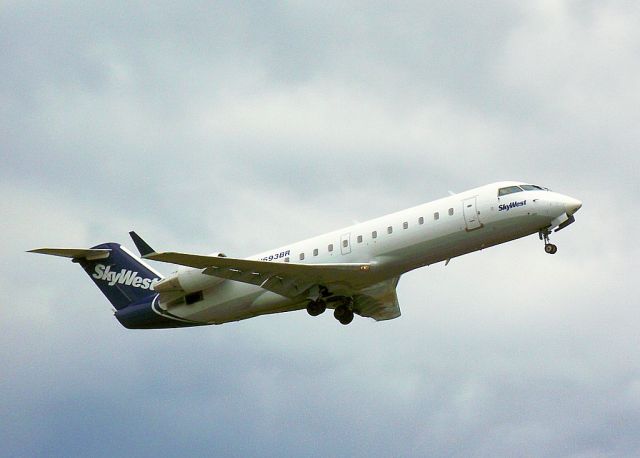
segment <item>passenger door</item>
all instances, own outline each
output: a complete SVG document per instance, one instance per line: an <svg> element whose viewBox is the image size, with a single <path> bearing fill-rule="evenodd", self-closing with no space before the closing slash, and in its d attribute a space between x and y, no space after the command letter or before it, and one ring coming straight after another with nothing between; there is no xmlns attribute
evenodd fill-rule
<svg viewBox="0 0 640 458"><path fill-rule="evenodd" d="M477 209L477 197L474 197L463 200L463 212L466 225L466 230L471 231L482 227L479 217L479 213Z"/></svg>

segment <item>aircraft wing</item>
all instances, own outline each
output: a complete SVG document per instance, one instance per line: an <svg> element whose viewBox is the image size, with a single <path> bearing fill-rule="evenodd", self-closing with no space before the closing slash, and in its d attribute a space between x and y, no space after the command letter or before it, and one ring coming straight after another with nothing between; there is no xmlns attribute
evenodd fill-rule
<svg viewBox="0 0 640 458"><path fill-rule="evenodd" d="M378 321L396 318L401 314L396 293L399 276L375 284L375 266L369 263L349 263L303 264L264 261L174 252L156 252L134 232L130 232L143 258L201 269L204 274L254 285L289 298L298 298L315 285L324 285L354 298L354 309L359 315L372 318ZM156 284L156 290L162 290L162 281Z"/></svg>
<svg viewBox="0 0 640 458"><path fill-rule="evenodd" d="M371 283L371 265L367 263L304 264L277 262L271 262L223 257L198 255L178 252L149 252L142 257L148 259L203 269L204 274L255 285L289 298L294 298L299 296L315 285L339 285L351 291L359 290Z"/></svg>

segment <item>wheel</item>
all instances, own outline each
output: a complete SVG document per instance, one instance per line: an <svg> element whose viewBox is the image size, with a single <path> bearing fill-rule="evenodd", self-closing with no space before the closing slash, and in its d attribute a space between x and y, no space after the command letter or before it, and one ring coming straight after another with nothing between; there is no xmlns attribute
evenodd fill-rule
<svg viewBox="0 0 640 458"><path fill-rule="evenodd" d="M325 302L321 299L319 299L315 301L311 299L307 305L307 312L312 316L317 316L321 314L326 310L326 306Z"/></svg>
<svg viewBox="0 0 640 458"><path fill-rule="evenodd" d="M336 308L334 312L334 316L342 325L347 325L353 321L354 315L353 311L346 306L342 305Z"/></svg>
<svg viewBox="0 0 640 458"><path fill-rule="evenodd" d="M555 254L556 253L558 249L556 245L552 245L553 248L551 254Z"/></svg>
<svg viewBox="0 0 640 458"><path fill-rule="evenodd" d="M545 252L549 254L555 254L557 251L557 246L549 243L550 244L545 244Z"/></svg>
<svg viewBox="0 0 640 458"><path fill-rule="evenodd" d="M326 306L325 302L321 299L316 300L318 301L310 300L307 306L307 311L309 315L313 316L317 316L321 314L326 310Z"/></svg>

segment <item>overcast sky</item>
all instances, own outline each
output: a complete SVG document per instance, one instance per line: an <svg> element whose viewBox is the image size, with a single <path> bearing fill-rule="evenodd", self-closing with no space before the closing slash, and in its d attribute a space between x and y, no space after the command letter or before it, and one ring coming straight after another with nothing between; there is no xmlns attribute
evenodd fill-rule
<svg viewBox="0 0 640 458"><path fill-rule="evenodd" d="M640 302L634 283L638 277L637 207L640 140L640 8L635 1L349 2L124 2L34 2L9 0L0 5L0 294L0 443L6 456L216 455L221 456L522 456L623 457L640 455ZM342 326L328 313L313 319L303 311L196 329L127 331L111 316L109 304L80 268L67 261L23 253L40 246L90 246L111 240L133 246L126 233L133 228L160 249L245 256L487 183L504 179L527 180L583 200L574 225L553 236L559 253L549 257L534 236L406 274L397 287L403 316L381 324L358 316L350 326Z"/></svg>

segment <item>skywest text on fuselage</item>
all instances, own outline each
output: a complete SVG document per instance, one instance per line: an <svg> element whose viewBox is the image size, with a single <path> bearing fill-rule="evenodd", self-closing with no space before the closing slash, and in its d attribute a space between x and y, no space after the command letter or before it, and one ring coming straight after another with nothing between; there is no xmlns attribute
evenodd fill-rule
<svg viewBox="0 0 640 458"><path fill-rule="evenodd" d="M499 211L508 211L513 208L521 207L522 206L526 206L527 202L528 201L524 200L522 201L518 201L512 202L508 204L503 204L499 205Z"/></svg>

